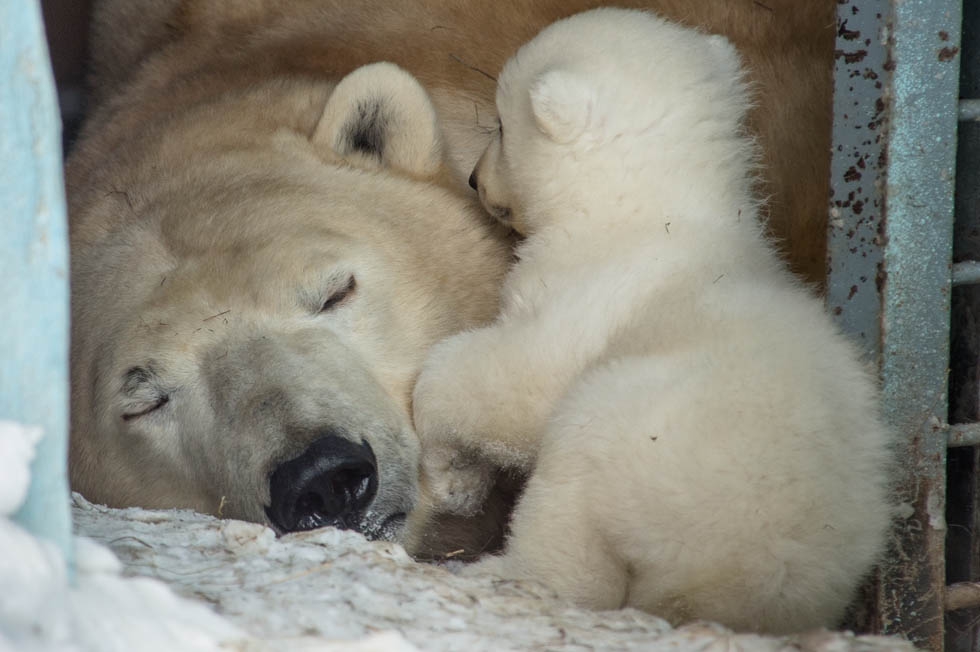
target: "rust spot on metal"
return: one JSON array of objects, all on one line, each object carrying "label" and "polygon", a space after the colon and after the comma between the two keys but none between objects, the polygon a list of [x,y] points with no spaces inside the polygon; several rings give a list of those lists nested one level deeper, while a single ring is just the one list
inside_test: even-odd
[{"label": "rust spot on metal", "polygon": [[955,47],[945,47],[940,50],[938,56],[938,60],[942,62],[947,62],[954,59],[959,52],[959,48],[954,46]]},{"label": "rust spot on metal", "polygon": [[[903,551],[903,555],[892,555],[886,566],[890,578],[881,594],[884,604],[879,606],[879,612],[895,614],[915,614],[915,622],[901,622],[901,632],[920,648],[936,650],[942,649],[942,631],[943,603],[935,598],[938,590],[941,596],[945,589],[944,564],[944,478],[942,472],[942,456],[935,458],[922,448],[923,440],[918,434],[904,453],[910,460],[921,460],[928,469],[915,466],[916,472],[905,475],[897,488],[900,500],[910,508],[909,517],[895,523],[893,549]],[[894,591],[897,586],[905,587],[904,591]],[[937,631],[936,623],[941,624]]]},{"label": "rust spot on metal", "polygon": [[840,59],[842,56],[846,64],[850,64],[857,63],[863,60],[868,54],[867,50],[863,49],[852,52],[845,52],[842,50],[835,50],[835,58]]},{"label": "rust spot on metal", "polygon": [[856,285],[852,285],[849,291],[849,293],[847,299],[850,300],[853,298],[858,291],[858,286]]},{"label": "rust spot on metal", "polygon": [[855,182],[860,180],[862,175],[854,166],[851,166],[845,173],[843,177],[844,181],[849,182]]},{"label": "rust spot on metal", "polygon": [[943,41],[947,41],[949,40],[949,36],[948,32],[944,31],[940,31],[938,32],[939,38]]},{"label": "rust spot on metal", "polygon": [[849,30],[847,27],[847,22],[845,19],[843,22],[842,20],[838,29],[838,36],[846,40],[855,40],[861,37],[861,32],[854,30]]},{"label": "rust spot on metal", "polygon": [[841,315],[843,311],[842,307],[838,306],[834,308],[833,312],[835,316],[837,316]]}]

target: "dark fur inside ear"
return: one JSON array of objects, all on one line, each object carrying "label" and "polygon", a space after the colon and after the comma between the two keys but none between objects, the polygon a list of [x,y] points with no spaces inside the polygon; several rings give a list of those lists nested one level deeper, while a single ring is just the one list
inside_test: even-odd
[{"label": "dark fur inside ear", "polygon": [[327,101],[319,123],[311,136],[311,142],[328,158],[339,158],[353,164],[370,167],[393,168],[415,175],[430,177],[437,173],[442,163],[442,150],[435,110],[426,92],[415,78],[405,71],[390,63],[380,62],[358,68],[339,82]]},{"label": "dark fur inside ear", "polygon": [[359,102],[355,111],[341,129],[342,136],[340,146],[342,153],[357,152],[376,158],[379,164],[382,160],[389,122],[383,109],[383,101],[379,99],[374,101],[365,101]]}]

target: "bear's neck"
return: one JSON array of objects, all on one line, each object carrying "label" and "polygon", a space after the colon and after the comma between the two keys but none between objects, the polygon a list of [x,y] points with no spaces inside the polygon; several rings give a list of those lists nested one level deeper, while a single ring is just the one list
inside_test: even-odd
[{"label": "bear's neck", "polygon": [[658,133],[645,139],[634,138],[629,145],[601,148],[575,162],[555,161],[555,174],[544,182],[535,194],[538,204],[526,206],[535,224],[543,228],[553,224],[572,229],[576,221],[583,219],[586,232],[596,230],[592,220],[601,219],[609,229],[622,222],[628,227],[638,220],[660,221],[653,225],[663,230],[665,224],[696,224],[703,230],[732,227],[758,230],[757,204],[753,191],[754,150],[752,142],[739,134],[737,123],[726,129],[717,126],[710,131],[702,127],[697,139],[667,138]]},{"label": "bear's neck", "polygon": [[551,192],[552,201],[528,207],[536,226],[522,249],[522,259],[544,257],[559,265],[585,263],[615,255],[617,259],[632,256],[655,259],[668,268],[683,268],[696,275],[700,272],[715,279],[718,269],[737,270],[740,275],[773,277],[781,274],[782,265],[765,237],[759,215],[759,203],[753,192],[751,160],[747,156],[742,160],[717,158],[698,161],[698,166],[640,166],[644,173],[633,172],[626,166],[606,166],[563,186],[566,192]]},{"label": "bear's neck", "polygon": [[657,238],[667,241],[683,233],[709,242],[716,239],[762,239],[758,209],[759,202],[754,198],[751,177],[736,165],[707,162],[697,169],[678,167],[662,169],[655,173],[639,173],[623,167],[606,167],[588,171],[562,192],[548,193],[553,199],[526,206],[536,226],[535,231],[560,230],[568,237],[601,238],[606,234],[616,239],[621,231],[644,239]]}]

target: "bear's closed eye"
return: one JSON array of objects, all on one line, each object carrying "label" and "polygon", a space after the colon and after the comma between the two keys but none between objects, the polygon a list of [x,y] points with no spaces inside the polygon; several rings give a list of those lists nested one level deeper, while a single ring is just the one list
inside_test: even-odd
[{"label": "bear's closed eye", "polygon": [[335,292],[325,300],[320,309],[320,313],[326,312],[334,308],[346,299],[356,288],[356,278],[352,275],[349,279],[347,285]]},{"label": "bear's closed eye", "polygon": [[166,405],[169,401],[169,396],[165,395],[159,398],[154,404],[134,412],[127,412],[123,413],[122,418],[125,421],[129,421],[144,416],[153,412]]},{"label": "bear's closed eye", "polygon": [[145,366],[133,367],[126,372],[122,388],[127,400],[122,416],[124,421],[129,421],[148,414],[160,408],[169,402],[169,393],[160,387],[159,378],[151,364]]}]

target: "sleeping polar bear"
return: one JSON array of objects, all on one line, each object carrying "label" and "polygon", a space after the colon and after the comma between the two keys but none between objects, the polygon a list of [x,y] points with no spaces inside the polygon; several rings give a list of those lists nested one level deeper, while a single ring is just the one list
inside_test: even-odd
[{"label": "sleeping polar bear", "polygon": [[454,336],[433,348],[414,391],[415,423],[434,497],[447,511],[478,512],[496,468],[534,470],[515,512],[505,553],[475,566],[501,576],[541,580],[581,605],[602,609],[635,606],[677,622],[710,618],[736,629],[778,633],[836,624],[861,580],[882,552],[891,514],[888,492],[890,437],[878,420],[875,384],[815,298],[790,276],[763,236],[752,186],[755,150],[742,125],[750,99],[738,56],[726,39],[684,28],[640,11],[600,9],[570,17],[545,29],[508,61],[500,75],[496,101],[501,127],[471,177],[488,212],[528,235],[504,284],[502,312],[492,325]]}]

